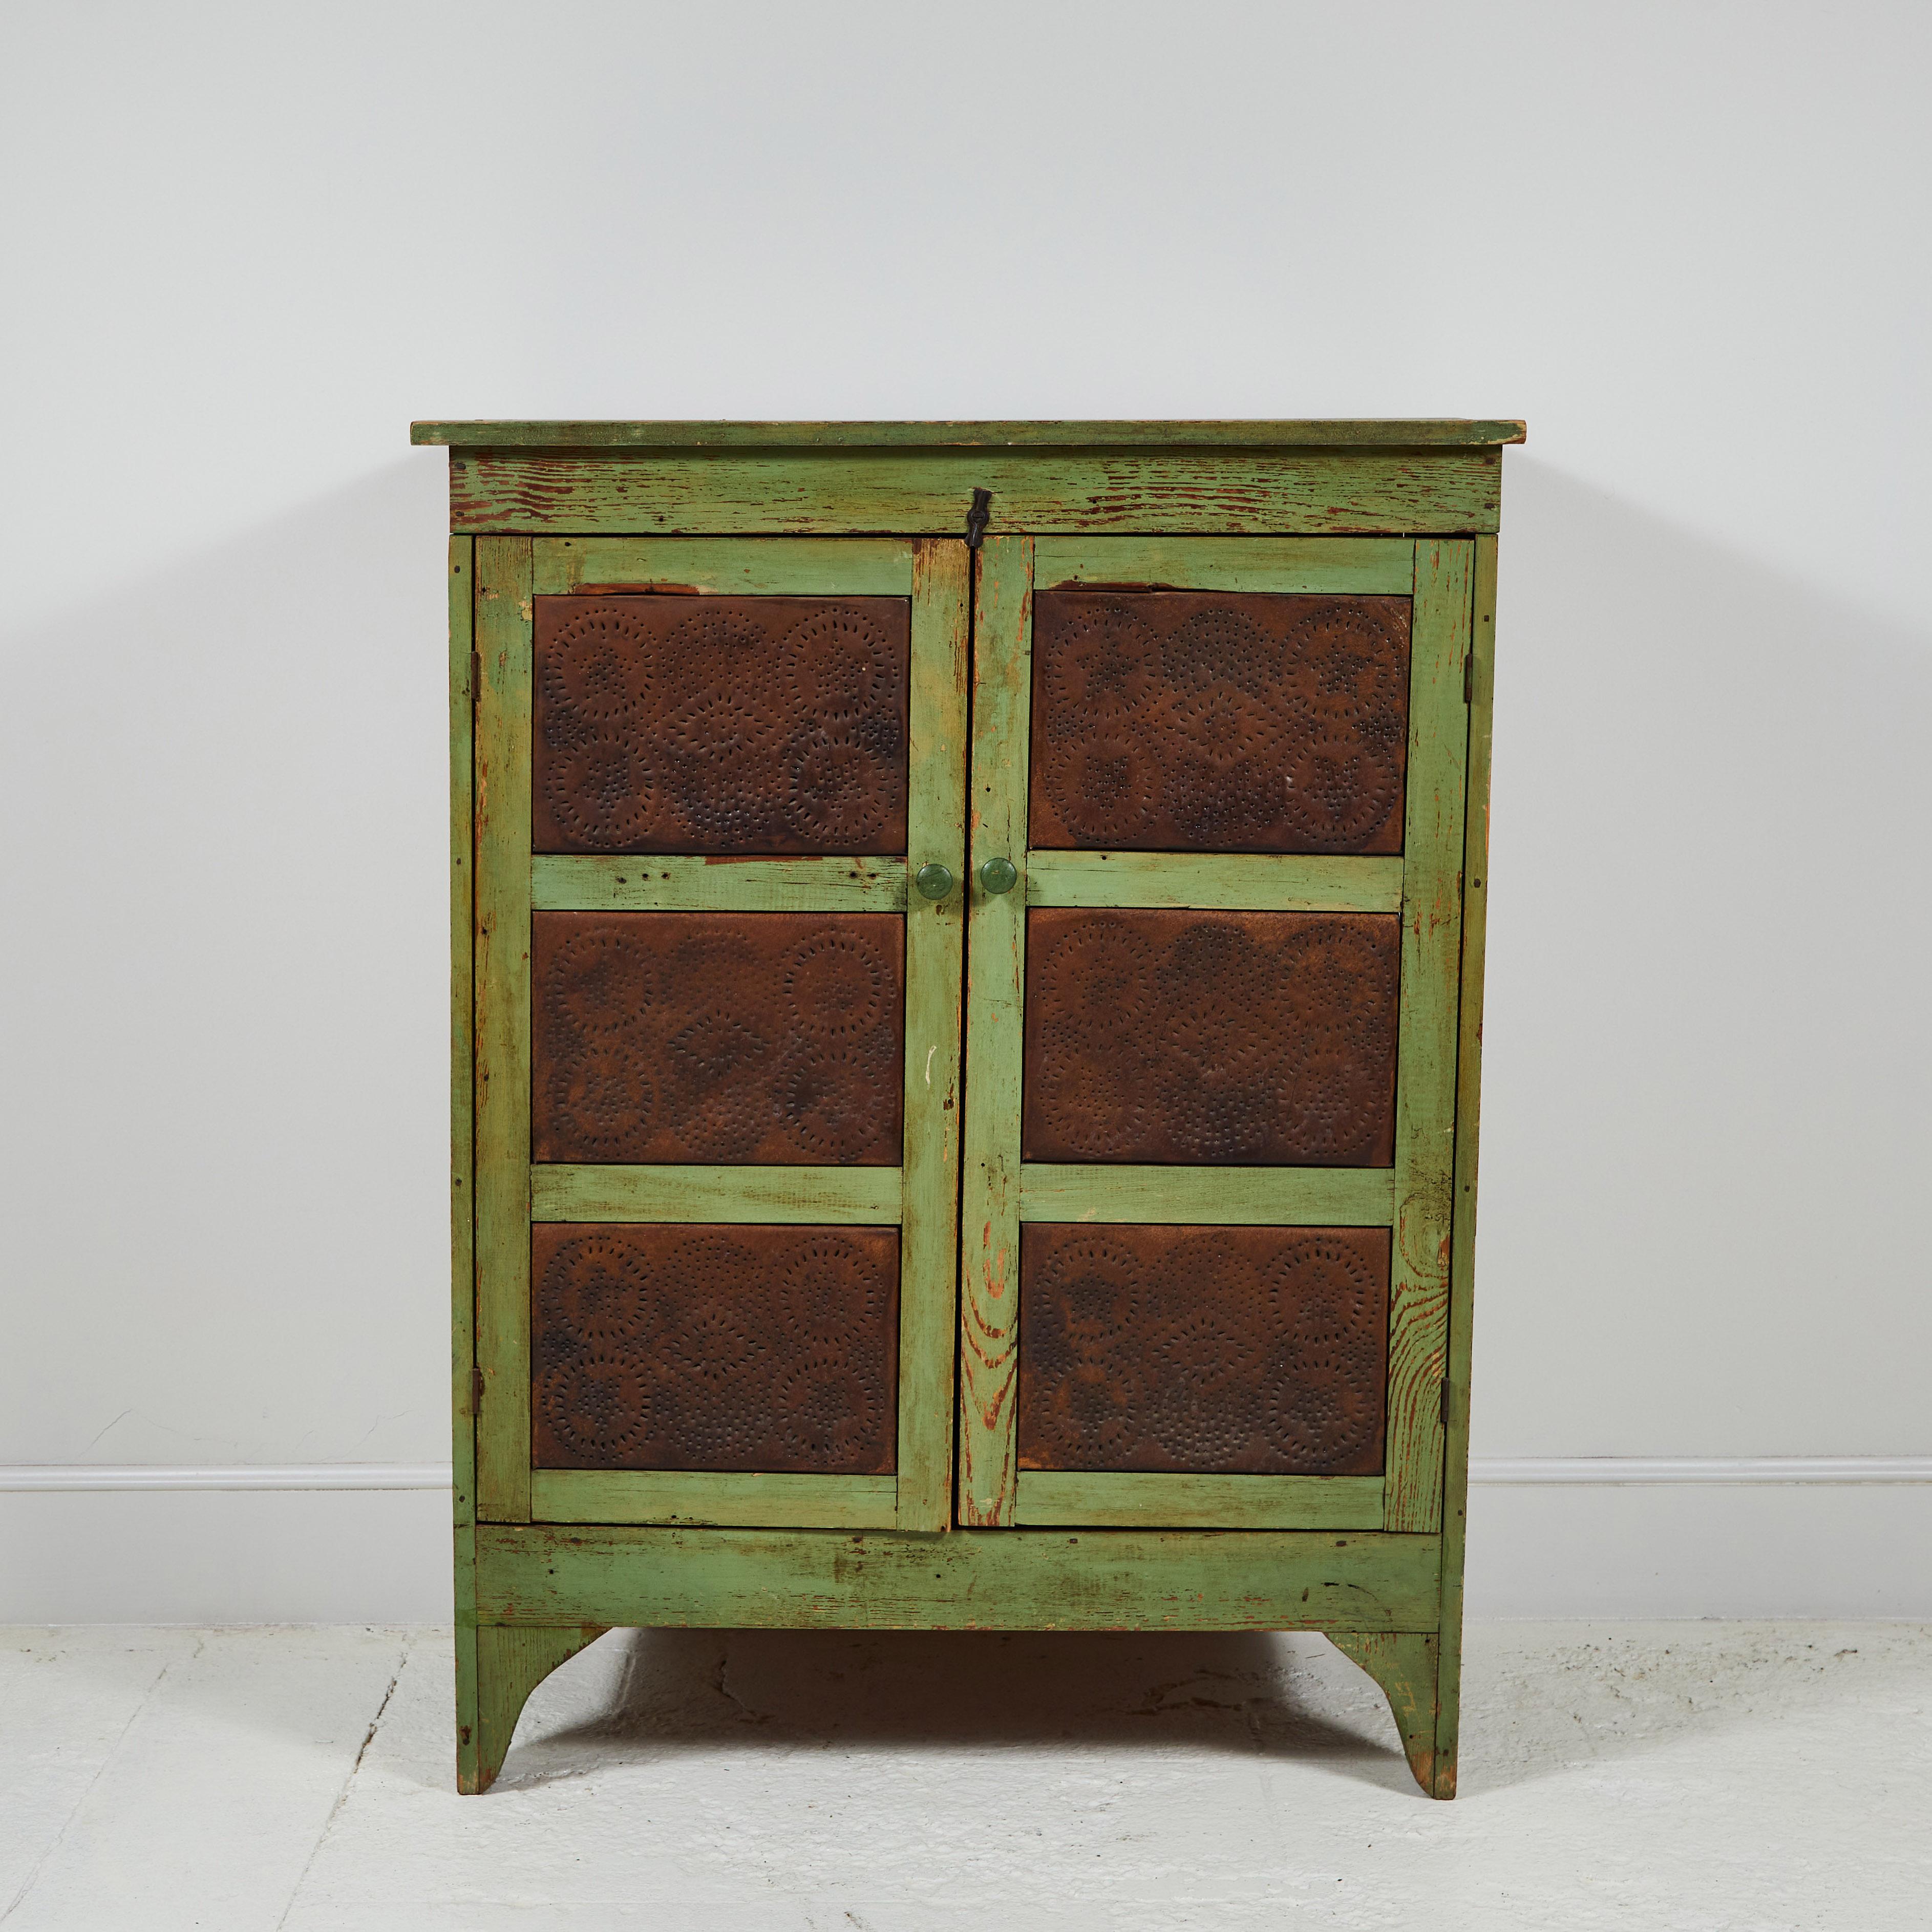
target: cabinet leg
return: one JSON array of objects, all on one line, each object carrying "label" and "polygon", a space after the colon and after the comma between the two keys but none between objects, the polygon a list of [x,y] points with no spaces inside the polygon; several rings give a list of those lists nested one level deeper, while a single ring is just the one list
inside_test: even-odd
[{"label": "cabinet leg", "polygon": [[1438,1750],[1438,1643],[1435,1635],[1380,1632],[1330,1632],[1330,1640],[1376,1681],[1386,1696],[1399,1730],[1410,1769],[1425,1794],[1434,1798],[1451,1798],[1455,1792],[1455,1757],[1453,1745],[1447,1751]]},{"label": "cabinet leg", "polygon": [[518,1625],[459,1627],[457,1635],[458,1788],[464,1795],[487,1791],[500,1769],[521,1712],[531,1692],[544,1678],[609,1628],[597,1624]]}]

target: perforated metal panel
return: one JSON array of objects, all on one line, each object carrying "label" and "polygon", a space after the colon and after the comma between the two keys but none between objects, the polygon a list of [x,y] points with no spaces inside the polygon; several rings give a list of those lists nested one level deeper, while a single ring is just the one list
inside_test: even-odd
[{"label": "perforated metal panel", "polygon": [[895,915],[537,913],[532,918],[532,1156],[539,1162],[896,1165],[901,1158],[904,926]]},{"label": "perforated metal panel", "polygon": [[552,1468],[758,1471],[838,1474],[890,1473],[895,1462],[898,1231],[887,1228],[539,1224],[532,1228],[532,1442],[535,1466]]},{"label": "perforated metal panel", "polygon": [[1019,1465],[1024,1468],[1372,1474],[1382,1467],[1390,1238],[1387,1228],[1094,1227],[1032,1223],[1022,1229],[1018,1425]]},{"label": "perforated metal panel", "polygon": [[540,852],[613,851],[715,854],[892,854],[906,849],[910,605],[902,598],[555,596],[536,599],[532,848]]},{"label": "perforated metal panel", "polygon": [[1392,854],[1402,849],[1410,609],[1408,598],[1192,592],[1059,591],[1037,596],[1034,634],[1030,842],[1034,847]]},{"label": "perforated metal panel", "polygon": [[1034,1161],[1388,1166],[1392,1162],[1400,924],[1394,915],[1039,908],[1030,914],[1028,937],[1023,1155]]}]

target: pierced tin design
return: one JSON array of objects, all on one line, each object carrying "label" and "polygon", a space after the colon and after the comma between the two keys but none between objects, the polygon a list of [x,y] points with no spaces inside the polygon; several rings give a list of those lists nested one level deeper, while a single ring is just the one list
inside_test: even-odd
[{"label": "pierced tin design", "polygon": [[1387,1228],[1103,1227],[1031,1223],[1022,1228],[1018,1458],[1022,1468],[1322,1474],[1375,1474],[1382,1468],[1390,1243]]},{"label": "pierced tin design", "polygon": [[532,916],[532,1156],[536,1162],[897,1165],[902,1155],[904,922],[884,914],[538,912]]},{"label": "pierced tin design", "polygon": [[572,596],[536,599],[532,843],[536,851],[890,854],[906,849],[910,605],[904,599]]},{"label": "pierced tin design", "polygon": [[1393,1163],[1400,925],[1396,915],[1037,908],[1028,915],[1022,1157],[1032,1161],[1388,1166]]},{"label": "pierced tin design", "polygon": [[1393,854],[1402,850],[1411,604],[1407,598],[1150,592],[1046,591],[1035,599],[1029,842],[1036,847]]},{"label": "pierced tin design", "polygon": [[532,1232],[532,1456],[537,1468],[778,1472],[832,1474],[890,1473],[895,1467],[898,1233],[894,1228],[538,1224]]}]

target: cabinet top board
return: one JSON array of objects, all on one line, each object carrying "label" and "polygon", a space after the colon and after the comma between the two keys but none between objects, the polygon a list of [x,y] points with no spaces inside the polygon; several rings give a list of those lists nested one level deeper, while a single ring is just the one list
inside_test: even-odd
[{"label": "cabinet top board", "polygon": [[1471,448],[1523,442],[1526,428],[1520,420],[1384,419],[987,422],[896,422],[553,421],[550,422],[419,421],[411,424],[411,442],[479,448],[1076,448],[1176,447],[1348,448]]}]

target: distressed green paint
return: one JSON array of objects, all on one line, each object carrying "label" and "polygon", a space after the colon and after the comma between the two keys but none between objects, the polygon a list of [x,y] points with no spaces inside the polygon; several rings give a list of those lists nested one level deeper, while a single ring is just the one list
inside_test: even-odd
[{"label": "distressed green paint", "polygon": [[474,852],[472,652],[473,649],[474,539],[459,536],[450,539],[447,562],[449,730],[451,1163],[450,1168],[452,1346],[452,1524],[457,1722],[475,1736],[478,1690],[474,1625],[476,1418],[473,1386],[476,1364],[473,904]]},{"label": "distressed green paint", "polygon": [[449,458],[453,526],[460,530],[564,534],[830,536],[891,530],[906,535],[959,536],[976,487],[991,490],[993,532],[1249,535],[1486,532],[1496,529],[1501,461],[1495,446],[1424,449],[1237,448],[1222,452],[1184,448],[1018,452],[994,448],[853,449],[813,454],[639,450],[577,454],[458,448]]},{"label": "distressed green paint", "polygon": [[1009,1521],[1012,1505],[1018,1308],[1019,1138],[1025,910],[1024,892],[988,893],[978,879],[981,866],[995,856],[1018,860],[1026,853],[1033,545],[1030,538],[988,538],[978,552],[974,628],[973,758],[970,786],[965,1082],[968,1096],[960,1226],[958,1520],[968,1526],[991,1526]]},{"label": "distressed green paint", "polygon": [[1443,1457],[1441,1386],[1445,1363],[1455,1125],[1456,1030],[1468,714],[1463,678],[1469,644],[1474,546],[1461,542],[1418,543],[1412,632],[1396,1105],[1396,1202],[1389,1347],[1386,1528],[1432,1532],[1441,1523]]},{"label": "distressed green paint", "polygon": [[1444,1546],[1434,1795],[1454,1796],[1458,1753],[1464,1545],[1466,1537],[1484,965],[1486,946],[1490,800],[1497,559],[1496,539],[1485,538],[1475,544],[1472,642],[1471,704],[1465,829],[1454,1218],[1451,1252],[1448,1372],[1452,1391],[1445,1444],[1442,1532]]},{"label": "distressed green paint", "polygon": [[537,910],[611,911],[904,911],[908,900],[907,866],[902,858],[806,857],[723,860],[694,856],[536,854],[529,860],[532,903]]},{"label": "distressed green paint", "polygon": [[1023,1526],[1210,1528],[1243,1531],[1330,1528],[1377,1529],[1383,1520],[1383,1482],[1380,1477],[1317,1477],[1151,1472],[1022,1471],[1018,1476],[1014,1522]]},{"label": "distressed green paint", "polygon": [[707,1472],[537,1471],[531,1478],[532,1516],[544,1522],[788,1527],[806,1526],[888,1530],[895,1526],[899,1487],[894,1476],[842,1476]]},{"label": "distressed green paint", "polygon": [[1330,1640],[1374,1679],[1387,1697],[1411,1771],[1424,1792],[1432,1797],[1447,1798],[1454,1795],[1453,1762],[1448,1768],[1448,1789],[1442,1788],[1436,1747],[1436,1687],[1438,1668],[1438,1643],[1436,1636],[1412,1632],[1330,1631]]},{"label": "distressed green paint", "polygon": [[488,1790],[500,1770],[521,1712],[536,1684],[605,1631],[602,1624],[483,1624],[468,1634],[476,1657],[481,1694],[474,1714],[459,1723],[458,1737],[458,1784],[459,1792],[472,1796]]},{"label": "distressed green paint", "polygon": [[1389,1226],[1394,1220],[1395,1179],[1390,1169],[1024,1163],[1020,1168],[1019,1217],[1022,1221],[1350,1226]]},{"label": "distressed green paint", "polygon": [[1395,912],[1401,907],[1403,861],[1396,857],[1188,854],[1036,849],[1027,854],[1027,898],[1029,904],[1102,908],[1127,907],[1330,911]]},{"label": "distressed green paint", "polygon": [[1413,584],[1413,544],[1398,538],[1154,536],[1041,537],[1036,548],[1036,579],[1041,590],[1095,584],[1244,592],[1409,595]]},{"label": "distressed green paint", "polygon": [[490,536],[476,543],[476,644],[481,679],[476,708],[475,788],[477,851],[474,940],[476,961],[478,1356],[485,1385],[478,1430],[478,1517],[495,1522],[528,1520],[530,1450],[529,1267],[530,1040],[530,787],[532,671],[531,547],[528,538]]},{"label": "distressed green paint", "polygon": [[902,1169],[884,1167],[540,1164],[530,1169],[531,1219],[542,1222],[755,1222],[896,1225],[902,1219]]},{"label": "distressed green paint", "polygon": [[479,1528],[479,1615],[489,1623],[593,1622],[657,1627],[1054,1630],[1106,1629],[1434,1630],[1438,1604],[1438,1542],[1435,1538],[1341,1532],[959,1531],[940,1536],[813,1531],[494,1526]]},{"label": "distressed green paint", "polygon": [[[912,895],[907,916],[902,1225],[898,1402],[898,1527],[908,1531],[942,1531],[952,1520],[954,1373],[956,1348],[962,1008],[965,912],[964,896],[958,890],[938,902]],[[962,811],[966,784],[970,563],[963,541],[929,539],[914,547],[909,726],[908,869],[934,862],[963,874],[966,844]]]},{"label": "distressed green paint", "polygon": [[912,595],[912,545],[900,538],[822,538],[806,543],[789,538],[574,537],[539,538],[534,545],[533,580],[537,594],[575,594],[589,586],[601,590],[666,586],[687,592],[840,596]]},{"label": "distressed green paint", "polygon": [[1276,446],[1313,448],[1460,447],[1520,443],[1525,440],[1524,424],[1512,419],[1304,419],[866,422],[616,421],[418,421],[411,425],[411,441],[419,445],[610,450],[630,448],[782,448],[806,460],[820,450],[860,447],[1053,448],[1084,446],[1226,448]]}]

